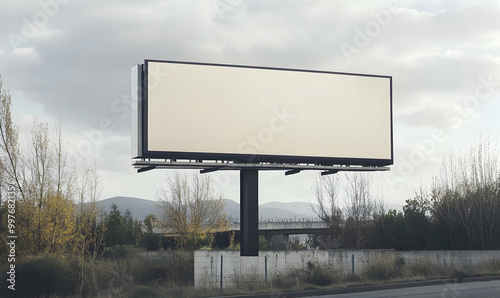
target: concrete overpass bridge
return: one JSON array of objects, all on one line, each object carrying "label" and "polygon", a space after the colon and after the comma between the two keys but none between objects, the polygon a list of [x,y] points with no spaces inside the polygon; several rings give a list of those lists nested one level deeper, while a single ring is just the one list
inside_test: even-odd
[{"label": "concrete overpass bridge", "polygon": [[[323,221],[311,219],[280,219],[276,220],[270,220],[259,222],[259,235],[268,235],[279,234],[287,236],[289,235],[312,234],[320,233],[324,231],[328,230],[328,225]],[[233,231],[238,235],[240,232],[240,223],[238,222],[232,221],[229,225],[227,233]],[[160,227],[153,227],[153,234],[158,235],[173,236],[173,233],[166,231]]]},{"label": "concrete overpass bridge", "polygon": [[[289,243],[290,235],[320,234],[328,230],[328,225],[323,221],[311,219],[280,219],[276,220],[271,220],[259,222],[259,235],[268,236],[278,235],[284,237],[283,240],[285,243]],[[230,234],[233,233],[238,242],[240,238],[240,223],[238,222],[232,221],[226,231],[216,232],[216,239],[222,239],[220,241],[229,243]],[[176,234],[164,230],[158,227],[159,228],[154,229],[153,234],[158,237],[174,237]]]},{"label": "concrete overpass bridge", "polygon": [[[286,235],[313,234],[322,232],[327,230],[328,226],[325,222],[321,221],[309,220],[300,220],[292,219],[288,220],[284,220],[259,222],[259,234],[262,235],[279,234]],[[229,225],[229,230],[239,233],[240,229],[240,223],[234,222]]]}]

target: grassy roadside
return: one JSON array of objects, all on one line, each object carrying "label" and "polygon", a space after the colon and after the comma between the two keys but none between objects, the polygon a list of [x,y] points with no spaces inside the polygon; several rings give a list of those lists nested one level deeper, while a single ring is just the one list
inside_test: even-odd
[{"label": "grassy roadside", "polygon": [[225,288],[221,291],[218,287],[194,289],[193,272],[194,260],[192,252],[174,252],[162,259],[149,259],[144,257],[134,247],[118,247],[108,251],[104,257],[94,260],[83,260],[73,257],[63,258],[50,255],[45,255],[31,258],[18,263],[16,267],[16,291],[6,293],[7,281],[1,281],[0,297],[12,297],[12,293],[20,297],[177,297],[199,297],[222,296],[267,293],[279,293],[293,291],[339,289],[356,286],[438,279],[458,279],[475,276],[500,275],[500,261],[486,263],[475,266],[449,266],[444,269],[425,259],[408,264],[397,258],[382,258],[373,260],[364,271],[354,275],[341,272],[336,267],[309,263],[306,268],[292,270],[269,278],[268,284],[264,282],[261,276],[236,276],[232,287]]},{"label": "grassy roadside", "polygon": [[242,279],[237,278],[234,288],[225,289],[216,293],[208,293],[199,297],[239,295],[265,293],[275,293],[310,290],[328,290],[341,289],[349,287],[418,281],[442,279],[451,279],[459,281],[464,278],[481,276],[500,275],[500,261],[485,263],[474,266],[461,267],[457,266],[449,266],[444,269],[425,259],[410,264],[404,264],[401,260],[388,258],[374,260],[363,272],[353,275],[343,274],[331,266],[325,266],[309,263],[307,269],[293,270],[275,277],[268,284],[255,282],[256,278],[249,277]]}]

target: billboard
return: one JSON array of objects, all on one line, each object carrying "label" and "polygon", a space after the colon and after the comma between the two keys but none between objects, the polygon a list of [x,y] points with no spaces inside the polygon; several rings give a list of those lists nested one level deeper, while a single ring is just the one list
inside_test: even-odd
[{"label": "billboard", "polygon": [[275,163],[309,163],[319,165],[348,165],[385,166],[393,163],[392,113],[392,77],[388,76],[341,73],[334,72],[186,62],[145,60],[144,64],[138,65],[132,69],[133,90],[133,158],[181,159],[202,161],[217,160],[250,163],[270,162]]}]

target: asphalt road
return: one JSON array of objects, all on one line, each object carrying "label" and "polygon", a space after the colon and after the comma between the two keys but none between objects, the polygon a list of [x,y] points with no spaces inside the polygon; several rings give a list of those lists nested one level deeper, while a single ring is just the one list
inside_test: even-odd
[{"label": "asphalt road", "polygon": [[314,296],[302,296],[305,297],[338,298],[355,298],[390,297],[412,297],[416,298],[433,297],[439,298],[456,297],[464,298],[467,297],[500,297],[500,280],[494,281],[471,282],[465,283],[452,283],[440,285],[427,286],[386,290],[375,291],[355,293],[330,295]]}]

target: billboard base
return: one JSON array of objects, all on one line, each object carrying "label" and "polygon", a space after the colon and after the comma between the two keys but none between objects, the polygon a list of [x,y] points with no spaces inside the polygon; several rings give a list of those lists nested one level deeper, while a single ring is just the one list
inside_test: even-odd
[{"label": "billboard base", "polygon": [[258,170],[248,169],[240,170],[240,216],[241,220],[240,225],[241,236],[240,241],[240,256],[258,256],[259,246],[258,215]]}]

